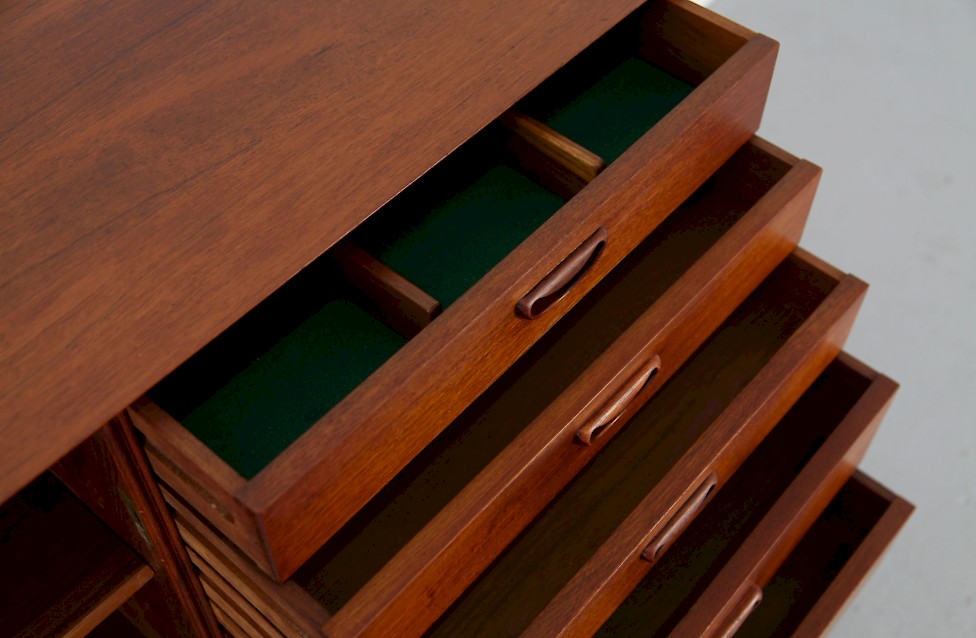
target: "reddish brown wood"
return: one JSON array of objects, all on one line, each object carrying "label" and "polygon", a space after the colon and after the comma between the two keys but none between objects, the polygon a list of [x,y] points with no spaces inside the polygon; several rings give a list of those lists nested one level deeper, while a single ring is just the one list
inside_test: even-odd
[{"label": "reddish brown wood", "polygon": [[[695,370],[714,369],[714,384],[742,382],[727,405],[710,392],[727,396],[733,391],[715,386],[699,399],[702,378],[692,377],[685,394],[679,394],[678,375],[641,414],[546,511],[437,624],[433,635],[507,635],[528,629],[528,634],[550,636],[581,626],[597,627],[650,567],[639,555],[708,474],[714,471],[722,484],[837,352],[850,327],[866,288],[864,284],[849,276],[837,282],[796,255],[775,271],[694,359]],[[786,321],[784,312],[796,318],[795,331],[775,327],[777,321]],[[716,404],[724,410],[707,420],[701,412]],[[761,334],[780,336],[776,346]]]},{"label": "reddish brown wood", "polygon": [[220,586],[215,583],[221,580],[218,574],[211,572],[200,574],[201,581],[203,588],[213,605],[221,610],[250,635],[259,638],[283,638],[283,635],[241,597],[233,588]]},{"label": "reddish brown wood", "polygon": [[754,584],[748,584],[738,596],[734,605],[729,611],[728,616],[724,617],[713,633],[706,635],[710,638],[732,638],[747,619],[749,615],[760,603],[762,599],[762,590]]},{"label": "reddish brown wood", "polygon": [[349,240],[343,241],[332,248],[330,254],[336,261],[346,277],[374,303],[384,321],[409,339],[426,327],[441,311],[440,303],[417,286]]},{"label": "reddish brown wood", "polygon": [[869,384],[856,404],[832,430],[830,436],[783,493],[771,509],[671,632],[670,636],[706,635],[717,630],[730,613],[730,608],[735,602],[733,595],[746,582],[763,587],[856,469],[884,416],[897,388],[897,384],[843,353],[836,364],[850,371],[852,377],[861,377]]},{"label": "reddish brown wood", "polygon": [[608,239],[608,234],[605,228],[601,226],[589,237],[585,240],[523,297],[516,304],[516,309],[526,319],[535,319],[551,308],[569,292],[574,284],[591,268],[602,253]]},{"label": "reddish brown wood", "polygon": [[[270,566],[277,578],[286,578],[515,360],[747,139],[759,122],[778,45],[762,36],[753,36],[684,101],[459,300],[446,310],[436,323],[418,335],[304,435],[229,499],[221,494],[208,494],[205,499],[220,502],[226,511],[241,505],[257,519],[260,529],[244,547],[257,563]],[[529,323],[512,313],[515,303],[599,226],[606,227],[610,239],[599,259],[555,308]],[[219,462],[212,453],[199,456],[195,453],[178,464],[181,474],[198,479]],[[212,516],[211,510],[201,510],[217,528],[230,536],[238,531],[221,516]],[[679,17],[688,9],[683,2],[667,3],[667,10]],[[163,429],[150,425],[145,431],[152,443]],[[397,436],[389,436],[388,423],[397,423]],[[265,553],[254,553],[253,545],[264,543]]]},{"label": "reddish brown wood", "polygon": [[0,188],[4,203],[0,227],[0,467],[1,502],[94,431],[420,175],[637,6],[640,0],[542,2],[504,7],[488,2],[432,4],[414,1],[321,3],[305,0],[277,9],[222,0],[6,2],[0,33]]},{"label": "reddish brown wood", "polygon": [[[408,616],[420,626],[432,622],[466,584],[471,581],[613,435],[616,426],[589,449],[574,443],[577,430],[651,354],[660,353],[662,368],[643,394],[617,418],[624,424],[764,276],[787,254],[801,233],[820,169],[790,157],[799,164],[792,168],[777,156],[747,148],[717,176],[712,193],[681,210],[678,215],[628,261],[623,275],[612,279],[613,292],[593,292],[608,303],[589,301],[571,316],[584,312],[587,339],[601,329],[601,322],[619,321],[621,310],[644,296],[649,279],[674,282],[593,366],[527,425],[523,433],[388,562],[337,615],[329,629],[340,635],[358,635],[369,627],[378,635],[394,629],[405,632],[403,618]],[[685,272],[683,260],[704,250],[693,233],[683,234],[680,219],[696,220],[706,210],[723,217],[730,210],[749,210]],[[533,387],[484,416],[487,425],[523,422],[518,413],[532,403]],[[402,522],[376,526],[375,533],[390,537],[383,529]],[[756,182],[760,173],[773,182]]]},{"label": "reddish brown wood", "polygon": [[256,638],[251,634],[243,627],[239,624],[235,618],[228,614],[218,605],[214,604],[213,611],[223,629],[225,634],[235,638]]},{"label": "reddish brown wood", "polygon": [[18,638],[53,636],[82,637],[118,608],[153,577],[153,570],[52,477],[46,474],[0,508],[0,575],[0,625],[5,635]]},{"label": "reddish brown wood", "polygon": [[585,445],[592,445],[594,441],[605,433],[620,421],[622,416],[633,404],[637,397],[655,377],[661,366],[661,361],[658,355],[654,354],[641,363],[635,373],[629,378],[623,378],[624,385],[616,389],[614,393],[576,433],[576,440]]},{"label": "reddish brown wood", "polygon": [[149,635],[172,636],[210,636],[216,632],[216,625],[208,606],[202,603],[202,591],[169,514],[161,498],[143,452],[127,419],[123,415],[112,421],[66,456],[52,468],[53,472],[117,534],[129,544],[155,572],[156,576],[125,609],[127,617]]},{"label": "reddish brown wood", "polygon": [[682,504],[678,506],[673,516],[666,522],[658,533],[640,553],[641,558],[649,562],[655,562],[685,530],[700,512],[714,493],[718,485],[718,476],[713,472],[707,476]]},{"label": "reddish brown wood", "polygon": [[190,556],[197,568],[203,570],[208,567],[218,573],[283,634],[292,638],[323,638],[319,628],[328,621],[329,615],[319,604],[293,582],[277,583],[260,570],[224,538],[213,530],[190,508],[176,496],[163,487],[163,492],[176,514],[177,525],[184,540],[192,552]]},{"label": "reddish brown wood", "polygon": [[568,199],[576,194],[606,167],[602,158],[539,121],[515,110],[508,110],[497,122],[512,132],[507,142],[513,153],[513,158],[517,164],[548,188]]},{"label": "reddish brown wood", "polygon": [[[691,83],[698,83],[713,73],[736,51],[755,35],[753,32],[689,0],[677,0],[671,3],[680,8],[680,12],[672,11],[663,3],[652,4],[650,10],[642,20],[641,53],[649,59],[666,68],[673,74]],[[663,47],[657,44],[660,39],[669,42],[670,46]]]},{"label": "reddish brown wood", "polygon": [[764,602],[744,625],[739,635],[744,637],[789,636],[808,638],[824,635],[885,552],[914,509],[912,505],[860,471],[856,471],[782,566],[776,576],[789,579],[793,593],[786,597],[769,592],[775,583],[768,584]]}]

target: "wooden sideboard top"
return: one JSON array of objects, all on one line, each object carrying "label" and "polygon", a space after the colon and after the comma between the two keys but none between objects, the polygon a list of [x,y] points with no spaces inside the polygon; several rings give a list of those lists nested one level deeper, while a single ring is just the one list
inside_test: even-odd
[{"label": "wooden sideboard top", "polygon": [[16,0],[0,8],[0,501],[6,499],[182,362],[415,179],[641,3],[637,0],[539,0],[533,3],[476,1],[433,3],[426,0],[334,1],[300,0],[272,5],[218,0]]}]

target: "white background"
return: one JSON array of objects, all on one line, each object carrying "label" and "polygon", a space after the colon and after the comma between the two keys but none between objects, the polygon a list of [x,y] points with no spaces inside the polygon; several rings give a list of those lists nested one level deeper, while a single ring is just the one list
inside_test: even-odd
[{"label": "white background", "polygon": [[847,346],[849,352],[903,384],[861,468],[916,504],[918,508],[876,571],[832,630],[832,638],[976,636],[976,295],[976,0],[713,0],[712,9],[782,43],[760,135],[825,168],[802,245],[872,285]]}]

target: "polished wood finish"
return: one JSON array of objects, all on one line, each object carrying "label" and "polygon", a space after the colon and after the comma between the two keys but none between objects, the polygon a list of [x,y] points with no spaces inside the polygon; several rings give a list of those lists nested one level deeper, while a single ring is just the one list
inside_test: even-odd
[{"label": "polished wood finish", "polygon": [[0,508],[0,574],[0,621],[4,634],[12,637],[83,636],[120,607],[134,593],[153,578],[153,570],[125,545],[52,477],[44,475]]},{"label": "polished wood finish", "polygon": [[[775,571],[824,509],[850,477],[863,457],[893,398],[898,385],[843,353],[834,365],[852,373],[850,384],[858,383],[857,376],[869,383],[858,401],[831,432],[827,441],[820,447],[745,543],[739,549],[671,633],[675,638],[687,635],[707,635],[715,630],[731,614],[729,592],[742,587],[743,582],[763,588]],[[844,370],[837,370],[835,374],[845,374]]]},{"label": "polished wood finish", "polygon": [[527,319],[535,319],[558,303],[593,265],[602,253],[608,240],[608,234],[605,228],[601,226],[575,249],[524,296],[516,304],[516,311]]},{"label": "polished wood finish", "polygon": [[[809,388],[735,474],[715,502],[663,560],[650,571],[600,629],[597,636],[716,636],[745,621],[751,609],[742,608],[767,581],[850,476],[862,457],[896,391],[895,383],[842,352]],[[577,626],[578,631],[589,635],[594,629]]]},{"label": "polished wood finish", "polygon": [[[285,579],[486,388],[739,147],[758,126],[777,49],[776,43],[756,34],[740,46],[722,50],[728,59],[679,105],[454,304],[256,476],[246,482],[217,457],[143,399],[134,404],[131,416],[153,445],[172,465],[166,470],[190,478],[196,485],[177,488],[219,529],[239,542],[252,559],[279,579]],[[512,312],[515,304],[601,225],[610,237],[599,258],[551,310],[529,322]],[[665,2],[664,12],[675,21],[700,19],[702,13],[685,1]],[[397,424],[397,436],[389,436],[389,422]]]},{"label": "polished wood finish", "polygon": [[176,523],[190,551],[190,556],[198,569],[204,570],[208,567],[219,574],[282,633],[291,638],[322,637],[320,629],[330,618],[329,614],[310,596],[293,582],[277,583],[252,563],[215,531],[176,495],[164,488],[163,492],[175,513]]},{"label": "polished wood finish", "polygon": [[220,609],[249,635],[258,638],[283,638],[283,636],[259,614],[255,612],[232,588],[221,587],[215,584],[213,574],[201,573],[201,581],[205,591],[215,608]]},{"label": "polished wood finish", "polygon": [[850,275],[838,281],[795,254],[769,276],[671,381],[546,510],[436,625],[432,636],[505,635],[526,631],[529,635],[550,636],[597,616],[596,627],[652,566],[640,554],[663,529],[709,474],[716,473],[720,487],[837,353],[852,324],[866,287]]},{"label": "polished wood finish", "polygon": [[[778,45],[687,0],[454,5],[297,3],[276,11],[194,0],[166,4],[14,0],[0,24],[0,187],[9,208],[0,226],[0,504],[49,466],[114,532],[87,533],[93,517],[77,503],[81,546],[111,549],[62,559],[64,538],[44,516],[61,516],[64,501],[18,511],[20,495],[0,508],[0,548],[0,562],[34,578],[0,598],[0,626],[32,635],[130,634],[283,638],[412,635],[474,634],[590,635],[638,579],[666,570],[669,596],[683,598],[672,634],[714,637],[768,630],[813,635],[823,631],[910,512],[911,506],[860,474],[850,481],[819,520],[812,522],[861,458],[895,384],[843,354],[833,362],[865,385],[863,395],[823,442],[782,433],[813,400],[804,390],[846,339],[865,285],[796,247],[820,170],[751,136],[759,124]],[[188,367],[266,310],[308,280],[354,309],[348,325],[376,326],[377,341],[346,339],[343,364],[295,374],[334,391],[295,420],[283,409],[276,426],[233,431],[243,450],[265,449],[245,460],[223,445],[223,403],[189,417],[197,391],[176,393],[187,401],[153,402]],[[505,208],[518,233],[467,232],[465,215],[450,217],[448,236],[482,262],[472,271],[460,256],[425,263],[459,275],[453,288],[414,272],[441,300],[361,248],[379,224],[410,216],[416,193],[481,152],[511,177],[484,186],[533,193]],[[682,556],[707,557],[713,544],[728,546],[688,595]],[[803,595],[784,607],[778,578],[802,582]],[[703,532],[732,509],[748,524]],[[604,98],[627,86],[612,116],[598,117]],[[336,315],[325,313],[309,334],[329,334]],[[839,415],[849,398],[844,392],[825,412]]]},{"label": "polished wood finish", "polygon": [[764,601],[743,626],[738,635],[744,638],[764,636],[789,636],[808,638],[824,635],[893,540],[914,509],[912,505],[858,470],[814,525],[765,588]]},{"label": "polished wood finish", "polygon": [[335,259],[343,273],[355,287],[362,291],[376,306],[381,317],[386,323],[408,338],[413,337],[427,326],[443,310],[439,302],[417,286],[352,242],[343,240],[330,251],[331,258]]},{"label": "polished wood finish", "polygon": [[183,546],[160,495],[142,448],[126,418],[122,415],[110,422],[53,466],[52,471],[60,480],[151,567],[155,574],[154,578],[134,596],[123,611],[130,620],[150,635],[203,637],[213,635],[217,628],[209,607],[202,602],[202,593]]},{"label": "polished wood finish", "polygon": [[[329,626],[330,633],[355,635],[364,631],[405,631],[404,616],[421,625],[430,622],[470,582],[677,369],[689,355],[788,252],[800,236],[820,170],[758,139],[740,151],[688,202],[532,350],[438,440],[366,510],[383,513],[362,515],[342,532],[342,540],[325,546],[323,554],[335,553],[330,598],[343,607]],[[589,448],[576,443],[578,430],[591,422],[629,381],[658,351],[664,363],[658,374]],[[466,549],[473,544],[481,548],[476,556]],[[159,473],[165,482],[175,479],[167,472]]]},{"label": "polished wood finish", "polygon": [[513,109],[508,111],[499,118],[498,123],[510,131],[507,143],[513,152],[513,160],[542,184],[567,199],[575,195],[598,175],[606,166],[602,158],[541,122]]},{"label": "polished wood finish", "polygon": [[443,4],[391,1],[370,4],[298,2],[270,13],[266,6],[242,6],[230,1],[6,2],[0,32],[0,190],[5,198],[0,221],[0,300],[0,501],[8,498],[423,173],[637,6],[640,0],[541,2],[500,6],[488,2]]}]

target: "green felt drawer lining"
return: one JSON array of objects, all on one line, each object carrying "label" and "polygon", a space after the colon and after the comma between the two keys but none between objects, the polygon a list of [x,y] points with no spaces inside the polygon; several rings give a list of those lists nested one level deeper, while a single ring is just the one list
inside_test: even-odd
[{"label": "green felt drawer lining", "polygon": [[[401,348],[406,341],[341,290],[311,309],[305,301],[297,321],[242,321],[252,327],[233,327],[218,346],[187,364],[150,394],[161,406],[245,478],[249,480]],[[557,211],[565,201],[503,161],[498,139],[488,130],[467,143],[367,221],[352,237],[366,250],[448,307]],[[573,95],[540,87],[541,102],[549,101],[547,123],[611,160],[616,157],[680,101],[692,88],[640,59],[628,58],[600,73],[589,72],[575,78],[586,87]],[[234,361],[214,363],[220,356]]]}]

